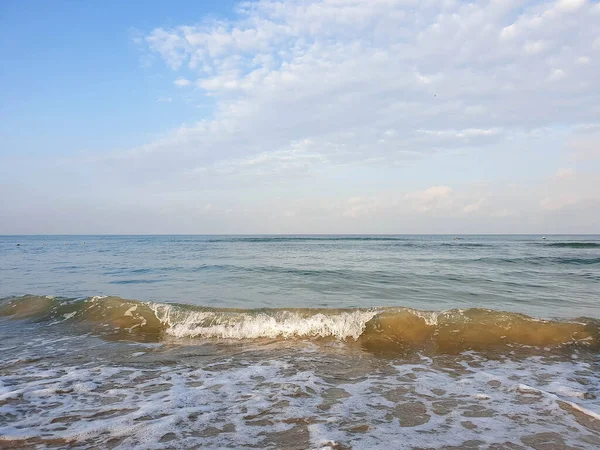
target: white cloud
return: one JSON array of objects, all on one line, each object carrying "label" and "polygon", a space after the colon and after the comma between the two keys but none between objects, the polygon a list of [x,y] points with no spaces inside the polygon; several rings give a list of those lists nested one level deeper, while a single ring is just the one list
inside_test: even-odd
[{"label": "white cloud", "polygon": [[174,82],[175,85],[179,87],[185,87],[190,85],[191,83],[191,81],[185,78],[177,78]]},{"label": "white cloud", "polygon": [[577,63],[582,65],[586,65],[590,64],[591,60],[589,57],[585,56],[580,56],[582,57],[577,58]]},{"label": "white cloud", "polygon": [[288,148],[269,152],[263,152],[249,157],[221,160],[205,166],[199,166],[191,170],[191,173],[198,174],[205,174],[210,173],[222,176],[260,176],[282,174],[289,175],[303,172],[314,165],[326,164],[328,162],[326,157],[315,149],[314,143],[307,139],[302,141],[292,143]]},{"label": "white cloud", "polygon": [[341,215],[354,218],[365,216],[372,216],[380,205],[380,201],[376,198],[367,196],[351,197],[346,202],[346,207]]},{"label": "white cloud", "polygon": [[416,211],[422,213],[447,208],[452,204],[453,189],[447,186],[434,186],[422,191],[412,192],[405,195],[406,200],[411,201]]},{"label": "white cloud", "polygon": [[540,206],[545,210],[553,211],[562,209],[569,206],[576,204],[579,200],[579,198],[575,196],[560,196],[556,197],[546,197],[540,202]]},{"label": "white cloud", "polygon": [[566,12],[570,12],[575,11],[581,8],[586,4],[587,0],[559,0],[556,6],[558,10]]},{"label": "white cloud", "polygon": [[162,96],[157,99],[159,103],[160,102],[165,103],[170,103],[172,102],[172,98],[170,97],[166,97]]},{"label": "white cloud", "polygon": [[519,34],[519,30],[516,24],[512,24],[507,26],[502,29],[500,35],[501,39],[502,39],[506,40],[515,38]]},{"label": "white cloud", "polygon": [[555,176],[559,179],[564,179],[569,178],[575,175],[575,170],[572,168],[562,168],[557,171]]},{"label": "white cloud", "polygon": [[[544,87],[539,80],[559,81],[568,75],[563,68],[590,50],[595,37],[590,16],[594,4],[578,1],[561,1],[553,3],[519,2],[446,2],[443,6],[427,2],[324,0],[278,2],[265,0],[240,5],[238,17],[230,21],[213,20],[153,30],[145,36],[149,51],[162,58],[171,69],[195,73],[198,81],[194,84],[217,102],[213,117],[195,125],[189,125],[152,144],[152,153],[162,152],[173,156],[173,150],[190,154],[191,148],[203,149],[199,154],[220,154],[226,160],[278,151],[306,138],[336,153],[323,155],[328,159],[379,160],[383,163],[464,146],[475,146],[504,140],[519,129],[589,121],[591,111],[576,106],[580,98],[591,104],[598,94],[589,95],[597,82],[591,72],[569,73],[570,85]],[[205,157],[197,157],[192,165],[206,165]],[[192,83],[185,77],[174,82],[179,86]],[[587,90],[570,88],[584,83]],[[395,135],[384,135],[391,128]]]},{"label": "white cloud", "polygon": [[415,192],[406,195],[410,198],[415,198],[421,201],[426,202],[430,202],[448,198],[453,192],[452,188],[445,186],[433,186],[421,192]]},{"label": "white cloud", "polygon": [[466,139],[482,137],[497,136],[501,134],[503,130],[499,128],[487,129],[467,128],[469,129],[455,130],[417,130],[418,133],[439,137],[443,137],[461,139]]},{"label": "white cloud", "polygon": [[565,78],[566,74],[562,69],[553,69],[548,78],[549,81],[558,81],[564,78]]},{"label": "white cloud", "polygon": [[476,202],[465,205],[462,209],[463,213],[473,213],[479,211],[484,203],[484,199],[480,198],[482,199],[477,200]]},{"label": "white cloud", "polygon": [[546,49],[547,45],[545,42],[540,40],[541,41],[527,42],[526,42],[523,48],[524,48],[525,53],[530,54],[537,54],[542,52]]}]

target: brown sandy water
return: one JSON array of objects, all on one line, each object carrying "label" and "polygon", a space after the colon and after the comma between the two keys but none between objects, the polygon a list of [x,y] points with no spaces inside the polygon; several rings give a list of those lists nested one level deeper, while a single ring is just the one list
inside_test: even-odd
[{"label": "brown sandy water", "polygon": [[3,300],[0,311],[0,448],[290,448],[294,449],[449,448],[571,449],[600,447],[600,364],[598,349],[598,323],[592,319],[545,321],[514,313],[477,309],[430,312],[405,308],[355,309],[219,309],[149,303],[114,298],[71,300],[29,296]]}]

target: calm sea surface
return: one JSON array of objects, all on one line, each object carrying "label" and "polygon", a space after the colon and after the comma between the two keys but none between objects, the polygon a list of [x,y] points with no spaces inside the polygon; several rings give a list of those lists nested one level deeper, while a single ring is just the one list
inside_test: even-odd
[{"label": "calm sea surface", "polygon": [[131,299],[184,303],[204,306],[250,308],[273,307],[348,307],[403,306],[429,310],[476,307],[520,312],[540,317],[600,316],[600,236],[532,236],[461,236],[458,241],[452,236],[171,236],[90,236],[14,237],[0,237],[0,296],[31,294],[70,297],[113,295]]}]

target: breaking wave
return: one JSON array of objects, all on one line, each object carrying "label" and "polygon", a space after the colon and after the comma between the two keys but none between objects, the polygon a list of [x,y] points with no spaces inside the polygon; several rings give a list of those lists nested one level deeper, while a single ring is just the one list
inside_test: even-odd
[{"label": "breaking wave", "polygon": [[584,318],[569,321],[542,320],[516,313],[475,308],[443,311],[423,311],[399,307],[386,307],[367,309],[236,309],[199,307],[190,305],[155,303],[121,299],[117,297],[95,297],[84,299],[68,299],[45,296],[23,296],[0,300],[0,315],[8,318],[34,321],[49,325],[59,325],[86,332],[93,332],[110,339],[126,339],[151,342],[166,340],[197,339],[234,340],[335,339],[373,351],[407,351],[420,350],[438,353],[453,353],[469,350],[483,351],[517,345],[542,349],[574,346],[596,350],[600,350],[600,320]]}]

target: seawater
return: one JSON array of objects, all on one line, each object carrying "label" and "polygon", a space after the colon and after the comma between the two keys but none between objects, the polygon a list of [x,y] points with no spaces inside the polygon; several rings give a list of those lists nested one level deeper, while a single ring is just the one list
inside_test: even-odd
[{"label": "seawater", "polygon": [[295,448],[299,449],[442,448],[599,448],[600,438],[600,236],[409,236],[10,236],[0,237],[0,448]]}]

